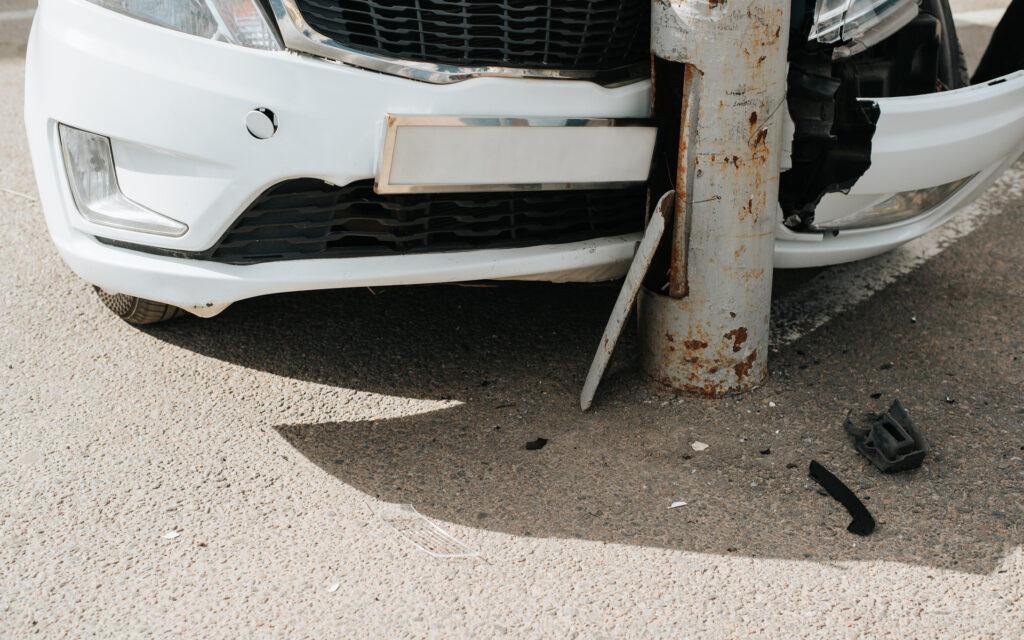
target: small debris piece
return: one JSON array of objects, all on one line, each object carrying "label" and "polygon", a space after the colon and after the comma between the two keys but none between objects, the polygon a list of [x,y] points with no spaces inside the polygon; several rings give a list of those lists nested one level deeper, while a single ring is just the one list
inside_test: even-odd
[{"label": "small debris piece", "polygon": [[387,526],[420,549],[432,556],[442,558],[478,557],[478,552],[453,537],[421,514],[410,504],[383,504],[373,512]]},{"label": "small debris piece", "polygon": [[727,547],[727,551],[731,553],[736,552],[737,550],[736,548],[732,547],[728,548]]},{"label": "small debris piece", "polygon": [[161,536],[165,539],[174,539],[180,536],[180,532],[174,530],[171,531],[166,532]]},{"label": "small debris piece", "polygon": [[794,463],[787,463],[786,466],[787,469],[794,469],[798,468],[798,465]]},{"label": "small debris piece", "polygon": [[771,450],[770,448],[766,448],[766,449],[760,451],[761,456],[766,456],[771,454]]},{"label": "small debris piece", "polygon": [[340,583],[334,583],[327,588],[328,593],[333,593],[337,591],[340,587]]},{"label": "small debris piece", "polygon": [[548,440],[544,438],[538,438],[525,444],[525,449],[530,450],[538,450],[543,448],[547,444]]},{"label": "small debris piece", "polygon": [[877,467],[884,472],[890,473],[919,467],[928,451],[928,446],[921,431],[910,419],[904,407],[898,399],[893,402],[888,411],[882,414],[864,414],[855,424],[851,410],[844,423],[844,429],[853,437],[857,449]]},{"label": "small debris piece", "polygon": [[944,396],[944,401],[948,404],[952,404],[956,403],[956,400],[952,398],[948,395]]},{"label": "small debris piece", "polygon": [[691,445],[692,449],[696,451],[703,451],[707,449],[709,445],[698,441],[694,441]]},{"label": "small debris piece", "polygon": [[917,321],[917,317],[912,315],[910,319],[911,323],[916,323]]},{"label": "small debris piece", "polygon": [[885,364],[884,364],[879,367],[880,370],[885,370],[892,369],[894,365],[894,363],[890,362]]},{"label": "small debris piece", "polygon": [[775,402],[773,401],[769,401],[768,406],[771,407],[775,407],[777,406]]},{"label": "small debris piece", "polygon": [[687,503],[683,501],[676,501],[678,502],[673,502],[667,509],[671,509],[687,505]]},{"label": "small debris piece", "polygon": [[853,519],[846,529],[855,535],[867,536],[874,531],[876,524],[873,517],[864,505],[851,490],[834,475],[817,462],[812,460],[809,467],[809,476],[826,490],[829,495],[841,503],[848,511]]},{"label": "small debris piece", "polygon": [[878,392],[870,394],[870,397],[873,399],[877,399],[881,398],[882,394],[883,393]]}]

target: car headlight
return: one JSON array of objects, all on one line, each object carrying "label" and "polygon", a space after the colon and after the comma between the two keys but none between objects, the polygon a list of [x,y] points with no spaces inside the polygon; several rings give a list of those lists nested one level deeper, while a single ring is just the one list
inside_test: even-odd
[{"label": "car headlight", "polygon": [[838,59],[859,53],[890,36],[910,22],[919,14],[918,0],[817,0],[812,27],[808,39],[828,44],[838,44],[833,51],[833,58]]},{"label": "car headlight", "polygon": [[268,50],[282,50],[281,45],[258,0],[87,0],[95,4],[150,23],[198,36],[252,48]]},{"label": "car headlight", "polygon": [[859,229],[884,225],[904,221],[937,207],[952,197],[974,177],[974,175],[958,180],[933,187],[897,193],[870,207],[840,217],[827,220],[814,220],[811,225],[811,229],[824,231]]}]

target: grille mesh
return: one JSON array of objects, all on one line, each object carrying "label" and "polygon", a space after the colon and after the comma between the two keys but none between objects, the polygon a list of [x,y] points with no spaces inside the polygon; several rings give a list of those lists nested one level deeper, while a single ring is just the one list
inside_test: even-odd
[{"label": "grille mesh", "polygon": [[341,188],[311,178],[283,182],[259,196],[213,249],[187,257],[239,264],[248,264],[280,260],[368,256],[530,246],[571,242],[641,231],[646,193],[643,187],[613,190],[411,195],[376,195],[370,181],[360,181]]},{"label": "grille mesh", "polygon": [[496,66],[529,69],[550,69],[607,72],[625,69],[649,61],[649,38],[650,2],[646,0],[505,0],[483,2],[479,0],[295,0],[300,12],[311,27],[340,44],[364,52],[408,60],[460,66]]}]

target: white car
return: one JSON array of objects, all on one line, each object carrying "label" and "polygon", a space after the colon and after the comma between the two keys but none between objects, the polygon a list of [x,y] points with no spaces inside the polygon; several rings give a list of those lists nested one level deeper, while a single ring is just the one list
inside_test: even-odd
[{"label": "white car", "polygon": [[[500,279],[596,282],[624,275],[643,227],[655,135],[650,119],[649,4],[640,0],[175,0],[40,0],[28,47],[25,120],[39,189],[50,233],[64,260],[98,291],[108,306],[131,323],[155,322],[185,311],[211,317],[235,301],[266,294],[313,289]],[[822,266],[883,253],[942,224],[995,180],[1024,150],[1024,71],[969,87],[946,0],[794,0],[786,122],[793,141],[784,151],[775,263],[782,268]]]}]

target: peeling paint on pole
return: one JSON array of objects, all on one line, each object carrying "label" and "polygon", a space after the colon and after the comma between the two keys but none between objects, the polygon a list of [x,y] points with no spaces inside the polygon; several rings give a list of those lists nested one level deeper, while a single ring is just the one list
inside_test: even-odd
[{"label": "peeling paint on pole", "polygon": [[643,368],[648,376],[676,390],[710,397],[746,391],[760,384],[766,375],[774,236],[778,215],[777,199],[790,6],[788,1],[720,0],[654,0],[652,8],[652,52],[663,59],[685,63],[679,161],[676,176],[676,209],[668,295],[642,290],[639,303]]}]

